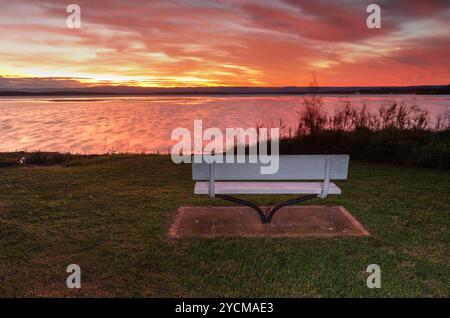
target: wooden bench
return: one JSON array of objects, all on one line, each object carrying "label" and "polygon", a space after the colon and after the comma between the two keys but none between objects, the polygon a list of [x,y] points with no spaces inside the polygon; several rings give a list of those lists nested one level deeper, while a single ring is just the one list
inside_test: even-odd
[{"label": "wooden bench", "polygon": [[[341,194],[341,189],[330,180],[346,180],[349,162],[349,155],[279,155],[279,170],[274,174],[261,174],[261,163],[248,163],[247,158],[245,163],[227,163],[209,163],[202,160],[200,164],[193,161],[192,168],[193,181],[196,181],[194,194],[204,194],[251,207],[258,213],[262,223],[270,223],[276,211],[285,206],[301,202],[318,197],[324,199],[330,194]],[[272,207],[266,215],[255,203],[231,196],[241,194],[302,194],[303,196],[280,203]]]}]

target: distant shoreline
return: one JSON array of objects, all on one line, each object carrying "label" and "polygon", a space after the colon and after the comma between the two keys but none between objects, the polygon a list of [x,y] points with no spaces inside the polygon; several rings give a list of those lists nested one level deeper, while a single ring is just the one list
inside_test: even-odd
[{"label": "distant shoreline", "polygon": [[59,96],[141,96],[194,95],[294,95],[302,95],[314,93],[319,94],[343,94],[350,95],[367,94],[388,95],[395,94],[428,95],[450,95],[450,85],[431,85],[426,86],[385,87],[321,87],[317,88],[303,87],[203,87],[155,88],[133,87],[92,87],[80,89],[76,89],[34,90],[6,90],[0,91],[0,96]]}]

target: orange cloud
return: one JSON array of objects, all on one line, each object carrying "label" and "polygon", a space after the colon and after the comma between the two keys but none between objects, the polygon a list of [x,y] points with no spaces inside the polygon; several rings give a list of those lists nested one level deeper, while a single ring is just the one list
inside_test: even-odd
[{"label": "orange cloud", "polygon": [[[134,1],[78,0],[82,14],[82,29],[68,29],[64,26],[67,14],[61,1],[13,1],[0,0],[2,8],[0,15],[0,26],[2,33],[0,40],[0,75],[28,78],[71,78],[79,86],[97,84],[151,86],[305,86],[314,73],[323,86],[445,84],[449,83],[450,71],[448,59],[450,24],[450,7],[447,1],[432,0],[428,1],[379,1],[382,11],[382,29],[369,30],[364,23],[367,16],[365,9],[370,1],[351,2],[345,0],[332,2],[314,0],[254,1]],[[70,85],[75,83],[60,80],[59,84]]]}]

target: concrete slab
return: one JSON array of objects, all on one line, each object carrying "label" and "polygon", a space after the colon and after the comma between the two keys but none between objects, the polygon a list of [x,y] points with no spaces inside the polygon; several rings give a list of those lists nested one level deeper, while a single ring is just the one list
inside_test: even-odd
[{"label": "concrete slab", "polygon": [[[174,238],[189,237],[203,237],[207,238],[220,237],[332,237],[355,236],[370,236],[368,232],[343,206],[292,206],[283,208],[276,212],[271,224],[261,224],[258,215],[253,209],[245,207],[180,207],[177,211],[176,218],[169,231],[169,236]],[[269,209],[269,206],[262,209]]]}]

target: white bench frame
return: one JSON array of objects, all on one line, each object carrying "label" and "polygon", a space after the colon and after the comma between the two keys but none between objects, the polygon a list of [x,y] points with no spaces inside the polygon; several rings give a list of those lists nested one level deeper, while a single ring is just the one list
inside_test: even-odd
[{"label": "white bench frame", "polygon": [[[315,179],[322,182],[273,182],[279,178],[286,180],[289,177],[285,174],[276,176],[266,175],[257,179],[269,180],[272,182],[255,182],[239,181],[240,176],[223,176],[222,170],[222,180],[227,180],[237,178],[238,182],[227,182],[221,183],[217,188],[216,163],[212,162],[203,163],[195,169],[196,163],[192,165],[194,180],[209,180],[205,182],[196,182],[194,194],[207,194],[212,198],[216,197],[229,201],[251,207],[257,212],[263,224],[271,223],[274,213],[285,206],[306,201],[317,197],[324,199],[330,194],[340,194],[341,190],[331,181],[332,170],[334,162],[339,161],[339,167],[335,167],[333,172],[336,179],[343,180],[347,179],[349,155],[302,155],[300,156],[283,156],[301,160],[303,156],[310,161],[318,160],[314,168],[319,171],[305,171],[296,174],[299,175],[304,175],[308,177],[294,177],[295,180],[308,180]],[[228,194],[306,194],[303,196],[282,202],[275,205],[265,214],[262,209],[252,202],[231,196]],[[317,169],[318,162],[323,162],[323,168]],[[204,171],[204,165],[208,165],[208,171]],[[227,165],[227,163],[220,163],[220,165]],[[247,163],[248,166],[253,163]]]}]

